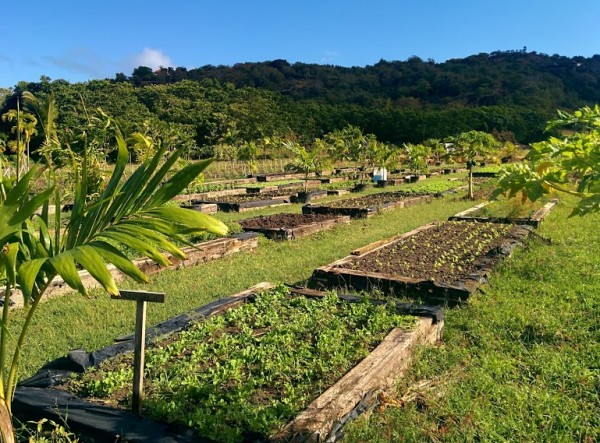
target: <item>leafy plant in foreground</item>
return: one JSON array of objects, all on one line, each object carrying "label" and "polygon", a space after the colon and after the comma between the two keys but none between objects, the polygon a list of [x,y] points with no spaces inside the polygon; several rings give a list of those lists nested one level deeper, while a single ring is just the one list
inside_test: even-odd
[{"label": "leafy plant in foreground", "polygon": [[504,193],[513,196],[522,191],[525,198],[535,201],[554,190],[576,196],[580,199],[570,216],[583,215],[600,211],[600,108],[597,104],[594,108],[584,107],[571,114],[559,111],[559,118],[548,123],[548,128],[565,127],[578,131],[563,138],[552,137],[546,141],[534,144],[526,158],[528,162],[509,165],[502,169],[497,189],[494,193],[494,197]]},{"label": "leafy plant in foreground", "polygon": [[[120,249],[127,247],[162,264],[170,264],[160,251],[163,250],[183,259],[185,255],[173,240],[183,241],[183,235],[206,231],[224,235],[228,230],[223,223],[202,213],[165,205],[210,164],[209,160],[186,166],[167,180],[167,174],[183,152],[181,148],[167,155],[163,146],[152,159],[144,163],[126,180],[122,180],[128,158],[126,143],[119,129],[111,124],[113,138],[117,146],[117,160],[111,177],[102,193],[94,199],[88,200],[89,193],[86,154],[84,149],[81,165],[76,174],[73,210],[65,230],[57,229],[52,232],[47,228],[50,223],[49,201],[61,208],[61,194],[52,182],[40,192],[32,193],[33,183],[42,171],[33,168],[13,184],[0,183],[0,269],[0,280],[5,286],[0,337],[0,432],[4,442],[14,442],[11,414],[12,399],[18,376],[20,351],[24,345],[32,319],[39,306],[43,296],[53,279],[59,276],[72,288],[85,295],[86,291],[77,269],[84,268],[109,293],[118,294],[117,286],[106,265],[110,263],[117,267],[121,272],[139,282],[148,282],[147,278]],[[27,314],[14,348],[8,351],[8,326],[10,318],[10,295],[13,288],[22,292]],[[60,226],[60,209],[53,214],[55,226]]]}]

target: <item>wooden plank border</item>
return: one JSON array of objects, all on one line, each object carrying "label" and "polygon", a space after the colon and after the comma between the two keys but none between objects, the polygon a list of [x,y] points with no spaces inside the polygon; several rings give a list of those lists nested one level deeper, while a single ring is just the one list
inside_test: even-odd
[{"label": "wooden plank border", "polygon": [[334,207],[326,205],[317,205],[307,204],[302,207],[302,214],[322,214],[343,215],[347,215],[353,218],[368,218],[372,216],[376,213],[386,211],[408,207],[433,201],[434,195],[429,194],[412,197],[407,197],[400,200],[390,202],[382,205],[366,207],[352,207],[350,201],[346,207]]},{"label": "wooden plank border", "polygon": [[305,224],[294,228],[251,228],[245,229],[245,231],[256,232],[265,235],[267,238],[275,240],[294,240],[321,231],[331,229],[339,224],[345,224],[350,223],[351,219],[349,216],[338,216],[333,219]]},{"label": "wooden plank border", "polygon": [[453,305],[466,302],[469,298],[482,284],[486,283],[488,278],[497,262],[506,257],[510,256],[515,248],[523,243],[530,233],[532,228],[525,226],[521,226],[510,236],[505,239],[501,246],[478,258],[475,263],[477,270],[461,281],[451,282],[418,279],[364,271],[344,267],[358,258],[390,245],[404,238],[435,226],[431,223],[401,235],[375,242],[353,251],[350,255],[314,270],[310,281],[319,288],[343,288],[354,290],[371,292],[377,290],[393,295],[421,299],[428,303]]},{"label": "wooden plank border", "polygon": [[553,199],[534,212],[530,217],[479,217],[470,215],[489,204],[491,202],[485,202],[454,215],[448,218],[449,221],[463,221],[472,222],[491,223],[512,224],[532,226],[532,227],[537,228],[548,215],[554,207],[558,204],[559,200],[557,199]]}]

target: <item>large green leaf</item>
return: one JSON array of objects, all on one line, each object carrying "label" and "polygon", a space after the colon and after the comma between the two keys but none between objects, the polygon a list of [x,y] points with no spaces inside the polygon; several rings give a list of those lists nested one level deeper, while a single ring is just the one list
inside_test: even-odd
[{"label": "large green leaf", "polygon": [[193,229],[197,232],[206,231],[219,235],[226,235],[228,231],[227,226],[219,220],[206,214],[201,213],[193,210],[169,206],[161,207],[145,211],[143,215],[149,215],[172,222],[187,228]]},{"label": "large green leaf", "polygon": [[31,181],[36,173],[38,172],[34,167],[23,176],[20,179],[12,188],[7,194],[4,203],[6,206],[10,206],[19,205],[27,196],[29,192]]},{"label": "large green leaf", "polygon": [[148,277],[135,266],[129,258],[116,248],[108,243],[101,241],[94,241],[89,243],[89,245],[95,248],[105,261],[114,265],[123,273],[128,276],[141,283],[146,283],[149,281]]},{"label": "large green leaf", "polygon": [[154,230],[145,228],[138,225],[126,223],[122,223],[109,228],[109,231],[114,232],[118,232],[126,234],[144,241],[156,246],[180,258],[186,258],[185,254],[177,247],[172,243],[166,240],[164,236]]},{"label": "large green leaf", "polygon": [[144,240],[128,233],[120,232],[113,230],[106,230],[101,233],[100,237],[116,241],[137,251],[144,256],[146,256],[152,259],[159,264],[166,266],[170,265],[170,262],[154,247]]},{"label": "large green leaf", "polygon": [[5,201],[0,204],[0,245],[6,243],[12,235],[16,234],[19,230],[22,222],[33,215],[49,198],[51,194],[47,190],[29,199],[29,182],[33,176],[33,169],[20,180],[18,184],[7,192]]},{"label": "large green leaf", "polygon": [[10,224],[15,225],[21,224],[25,220],[29,218],[48,201],[54,190],[52,186],[51,188],[46,189],[25,202],[18,210],[9,221]]},{"label": "large green leaf", "polygon": [[83,294],[87,294],[86,288],[83,285],[77,270],[73,255],[71,251],[67,250],[49,259],[49,262],[55,270],[71,288],[75,289]]},{"label": "large green leaf", "polygon": [[148,206],[153,207],[160,206],[169,201],[184,189],[201,173],[212,163],[213,159],[208,159],[187,166],[179,171],[169,180],[153,195],[152,199],[148,202]]},{"label": "large green leaf", "polygon": [[42,267],[49,258],[38,258],[23,263],[18,270],[18,281],[25,301],[29,300],[32,295],[34,285]]},{"label": "large green leaf", "polygon": [[[140,209],[155,206],[151,201],[157,189],[162,186],[164,179],[172,168],[175,163],[183,153],[183,147],[170,154],[165,162],[146,185],[145,198],[138,201],[135,207],[136,211]],[[160,149],[164,152],[165,146]]]},{"label": "large green leaf", "polygon": [[0,254],[0,258],[3,262],[7,280],[12,286],[16,286],[17,260],[17,255],[19,248],[18,243],[11,243],[3,246]]},{"label": "large green leaf", "polygon": [[83,245],[75,247],[71,252],[74,258],[94,279],[100,283],[107,292],[114,295],[118,294],[118,289],[113,277],[107,268],[102,258],[96,250],[91,245]]}]

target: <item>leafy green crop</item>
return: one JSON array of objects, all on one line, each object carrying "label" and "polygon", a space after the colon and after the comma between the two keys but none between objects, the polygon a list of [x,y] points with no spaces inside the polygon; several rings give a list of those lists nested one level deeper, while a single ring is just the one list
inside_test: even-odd
[{"label": "leafy green crop", "polygon": [[402,193],[413,194],[437,194],[464,186],[464,182],[460,181],[437,181],[431,182],[426,180],[425,182],[412,185],[408,185],[406,188],[401,191]]},{"label": "leafy green crop", "polygon": [[[204,436],[220,441],[241,441],[251,433],[266,435],[275,432],[301,411],[316,397],[364,357],[393,327],[411,328],[415,318],[398,315],[392,305],[375,305],[366,299],[357,303],[347,303],[332,295],[319,299],[291,296],[284,286],[257,296],[254,301],[194,325],[174,338],[170,337],[147,351],[145,415],[157,419],[191,426]],[[113,400],[127,403],[131,394],[130,379],[131,355],[127,355],[96,370],[90,371],[79,380],[71,382],[71,388],[83,395],[101,397],[113,396]]]}]

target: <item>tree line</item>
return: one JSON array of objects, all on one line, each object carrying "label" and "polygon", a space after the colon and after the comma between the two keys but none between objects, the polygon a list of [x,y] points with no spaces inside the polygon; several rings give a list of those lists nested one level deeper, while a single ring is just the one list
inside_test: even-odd
[{"label": "tree line", "polygon": [[[380,62],[373,66],[348,68],[297,63],[291,64],[284,60],[260,63],[245,63],[227,67],[206,66],[198,69],[164,68],[154,71],[146,67],[137,67],[130,77],[120,73],[113,79],[74,83],[42,77],[38,82],[22,82],[0,95],[0,116],[16,109],[18,99],[26,90],[43,99],[53,95],[58,110],[57,127],[59,133],[88,125],[92,114],[98,108],[107,111],[127,135],[138,132],[185,146],[192,157],[226,156],[224,146],[247,147],[257,143],[264,157],[279,155],[270,140],[285,139],[307,143],[328,133],[352,125],[384,142],[393,144],[420,143],[430,138],[443,139],[473,130],[494,134],[499,140],[529,144],[547,137],[545,123],[559,107],[568,110],[597,101],[600,93],[597,82],[600,71],[600,55],[590,58],[553,56],[521,51],[511,51],[476,55],[439,64],[413,57],[403,62]],[[6,149],[13,138],[11,121],[0,121],[0,149]],[[34,158],[43,140],[39,132],[31,134],[29,148]]]}]

